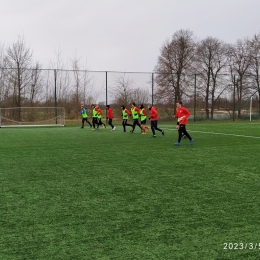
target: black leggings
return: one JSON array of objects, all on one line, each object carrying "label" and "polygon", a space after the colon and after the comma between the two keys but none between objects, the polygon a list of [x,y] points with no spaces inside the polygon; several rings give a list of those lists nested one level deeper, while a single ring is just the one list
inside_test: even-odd
[{"label": "black leggings", "polygon": [[110,125],[113,130],[114,126],[112,123],[112,119],[108,119],[108,125]]},{"label": "black leggings", "polygon": [[88,118],[82,118],[82,128],[84,128],[84,121],[85,121],[92,127],[91,123],[88,121]]},{"label": "black leggings", "polygon": [[133,130],[134,132],[135,128],[136,125],[140,127],[141,131],[142,130],[141,125],[139,123],[138,119],[134,119],[133,124]]},{"label": "black leggings", "polygon": [[102,118],[97,118],[97,127],[98,129],[100,125],[106,126],[105,125],[102,121]]},{"label": "black leggings", "polygon": [[127,119],[123,119],[122,123],[124,132],[126,132],[126,126],[130,126],[133,127],[133,125],[127,123]]},{"label": "black leggings", "polygon": [[151,129],[154,136],[155,134],[155,130],[157,130],[161,132],[163,132],[163,130],[157,127],[157,125],[158,121],[151,121]]},{"label": "black leggings", "polygon": [[189,140],[193,139],[191,137],[186,130],[186,125],[180,124],[179,127],[178,134],[179,132],[178,141],[179,142],[180,142],[183,135],[183,134],[186,135]]},{"label": "black leggings", "polygon": [[92,120],[93,129],[94,127],[95,129],[96,123],[98,126],[98,122],[96,117],[93,117]]}]

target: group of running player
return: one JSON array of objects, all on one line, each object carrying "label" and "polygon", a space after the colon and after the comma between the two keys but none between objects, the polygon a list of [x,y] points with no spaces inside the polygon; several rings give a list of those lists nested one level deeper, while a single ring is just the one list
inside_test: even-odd
[{"label": "group of running player", "polygon": [[[164,137],[164,131],[157,126],[158,122],[158,112],[155,106],[149,105],[147,107],[149,111],[149,119],[151,122],[151,127],[146,126],[147,118],[148,116],[143,104],[138,108],[133,101],[131,108],[131,112],[123,105],[121,106],[122,114],[122,120],[123,132],[126,132],[126,126],[130,126],[132,128],[130,132],[133,134],[137,125],[141,129],[141,134],[146,134],[146,130],[152,130],[152,137],[156,137],[156,130],[162,133]],[[192,144],[194,140],[191,137],[186,130],[187,119],[190,115],[188,110],[182,106],[182,102],[180,100],[177,104],[177,108],[176,113],[174,117],[177,118],[177,123],[176,127],[179,134],[178,138],[178,142],[173,143],[177,146],[179,146],[182,138],[184,136],[190,140],[190,144]],[[97,130],[101,126],[106,128],[106,125],[102,121],[102,111],[98,105],[91,104],[92,112],[92,124],[88,121],[88,117],[87,112],[83,105],[81,105],[82,124],[81,128],[84,128],[84,122],[86,121],[90,126],[93,130]],[[111,127],[111,131],[113,131],[117,128],[111,123],[114,117],[113,112],[109,104],[106,106],[107,112],[107,117],[108,123]],[[129,124],[127,121],[131,116],[133,120],[133,124]],[[139,116],[140,117],[141,125],[139,122]]]},{"label": "group of running player", "polygon": [[[123,121],[122,122],[123,127],[123,131],[126,132],[126,126],[131,126],[132,128],[131,133],[135,133],[134,132],[137,125],[141,130],[142,134],[146,134],[146,130],[152,130],[153,136],[154,137],[156,137],[155,130],[160,131],[164,136],[164,131],[157,127],[158,117],[158,113],[155,106],[148,105],[148,108],[150,112],[150,115],[149,120],[151,120],[151,128],[150,127],[146,126],[147,117],[147,113],[145,108],[144,107],[142,103],[138,109],[133,101],[131,108],[131,112],[123,105],[121,106],[122,112]],[[127,123],[129,116],[132,116],[133,121],[132,125]],[[141,124],[139,124],[139,123],[139,118],[140,116]]]}]

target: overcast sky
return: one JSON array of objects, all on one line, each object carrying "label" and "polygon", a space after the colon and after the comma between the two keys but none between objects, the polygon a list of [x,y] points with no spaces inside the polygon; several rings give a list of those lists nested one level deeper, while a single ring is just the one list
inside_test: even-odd
[{"label": "overcast sky", "polygon": [[105,71],[122,71],[151,72],[154,68],[163,43],[177,31],[181,29],[190,29],[200,40],[209,36],[215,37],[228,43],[232,43],[241,38],[250,37],[260,32],[260,0],[133,0],[0,0],[0,44],[6,47],[16,41],[20,35],[26,40],[26,44],[33,50],[33,58],[42,64],[43,68],[50,68],[50,61],[55,61],[56,53],[60,52],[65,63],[70,58],[81,57],[81,63],[90,70]]}]

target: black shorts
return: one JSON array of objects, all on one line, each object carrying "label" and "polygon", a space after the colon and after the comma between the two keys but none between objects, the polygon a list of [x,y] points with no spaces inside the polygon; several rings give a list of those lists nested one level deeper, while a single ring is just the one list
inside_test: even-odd
[{"label": "black shorts", "polygon": [[147,124],[146,123],[146,119],[144,120],[142,120],[141,123],[143,125]]}]

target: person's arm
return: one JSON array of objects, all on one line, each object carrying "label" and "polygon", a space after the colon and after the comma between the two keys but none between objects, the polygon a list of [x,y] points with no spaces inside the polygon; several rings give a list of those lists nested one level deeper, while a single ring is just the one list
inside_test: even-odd
[{"label": "person's arm", "polygon": [[180,119],[176,116],[177,114],[175,116],[176,119],[177,117],[176,129],[179,130],[180,124],[179,126],[180,122]]},{"label": "person's arm", "polygon": [[190,113],[188,109],[184,109],[186,110],[186,119],[188,119],[190,115]]},{"label": "person's arm", "polygon": [[154,110],[154,117],[157,117],[158,115],[158,111],[156,110]]},{"label": "person's arm", "polygon": [[183,116],[179,118],[180,120],[180,121],[188,119],[188,118],[190,115],[189,111],[185,108],[183,108],[184,116]]},{"label": "person's arm", "polygon": [[177,118],[176,129],[179,130],[179,126],[180,120],[178,117],[178,113],[176,109],[176,112],[174,116],[174,118]]}]

